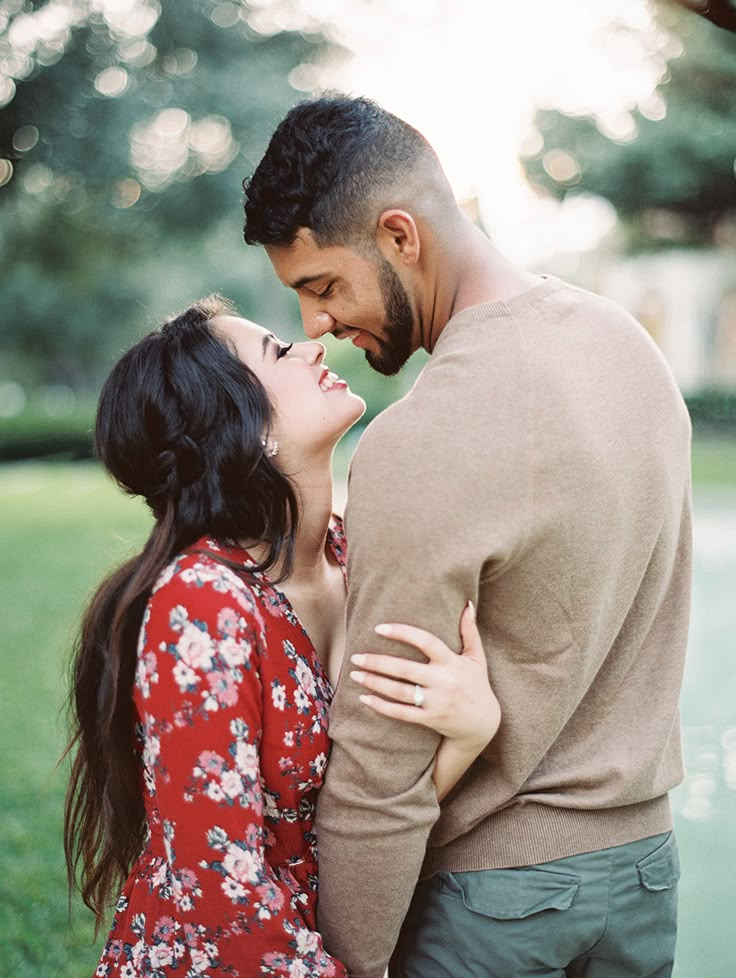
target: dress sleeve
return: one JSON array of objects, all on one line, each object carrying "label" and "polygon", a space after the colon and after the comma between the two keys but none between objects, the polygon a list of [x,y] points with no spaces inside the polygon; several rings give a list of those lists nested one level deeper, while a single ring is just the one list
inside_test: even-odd
[{"label": "dress sleeve", "polygon": [[210,572],[198,564],[174,575],[151,597],[141,638],[136,679],[136,699],[140,720],[146,790],[153,803],[152,834],[160,833],[160,850],[166,857],[157,884],[168,889],[197,969],[230,974],[292,975],[295,961],[304,965],[297,973],[320,978],[341,978],[347,974],[342,965],[323,950],[321,938],[307,923],[304,909],[305,897],[287,874],[275,871],[269,863],[259,754],[264,720],[259,661],[266,650],[263,623],[252,592],[224,567]]}]

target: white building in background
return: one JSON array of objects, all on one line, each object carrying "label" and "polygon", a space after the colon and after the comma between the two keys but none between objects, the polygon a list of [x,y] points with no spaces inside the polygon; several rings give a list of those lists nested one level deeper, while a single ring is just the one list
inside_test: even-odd
[{"label": "white building in background", "polygon": [[[682,390],[687,396],[714,387],[736,392],[736,215],[722,220],[716,246],[679,247],[629,254],[627,237],[612,206],[599,198],[579,194],[567,198],[561,203],[538,197],[526,216],[530,219],[504,225],[500,249],[524,267],[537,272],[549,271],[561,278],[616,301],[634,315],[652,335],[668,360]],[[493,222],[493,215],[480,217],[477,201],[469,201],[465,212],[493,239],[498,239],[498,229]]]},{"label": "white building in background", "polygon": [[596,290],[624,306],[646,327],[666,356],[683,392],[687,394],[714,387],[736,389],[736,250],[673,250],[605,260],[596,269]]}]

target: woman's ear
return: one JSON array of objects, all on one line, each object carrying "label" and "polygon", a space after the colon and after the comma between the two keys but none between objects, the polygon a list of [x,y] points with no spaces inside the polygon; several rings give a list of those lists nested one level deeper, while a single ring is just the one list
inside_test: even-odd
[{"label": "woman's ear", "polygon": [[378,219],[376,238],[377,245],[384,257],[392,263],[398,261],[407,265],[417,264],[419,258],[420,250],[419,232],[415,221],[411,214],[406,211],[398,209],[390,209],[383,212]]}]

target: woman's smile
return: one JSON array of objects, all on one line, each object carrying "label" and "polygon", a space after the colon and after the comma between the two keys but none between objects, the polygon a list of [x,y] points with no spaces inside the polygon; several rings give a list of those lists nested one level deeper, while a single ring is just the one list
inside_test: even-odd
[{"label": "woman's smile", "polygon": [[325,392],[336,389],[347,389],[347,383],[340,378],[334,373],[325,368],[319,380],[320,389]]}]

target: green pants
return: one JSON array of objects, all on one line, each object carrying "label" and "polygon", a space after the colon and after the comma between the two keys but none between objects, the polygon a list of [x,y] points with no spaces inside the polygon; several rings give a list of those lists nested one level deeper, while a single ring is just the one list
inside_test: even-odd
[{"label": "green pants", "polygon": [[669,833],[612,848],[527,867],[471,872],[440,873],[418,884],[391,966],[390,978],[667,978],[672,974],[677,924],[677,888],[679,861],[674,834]]}]

